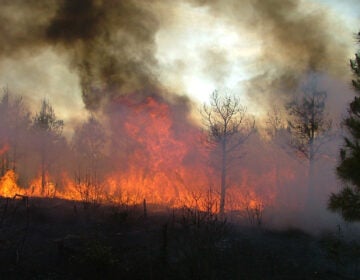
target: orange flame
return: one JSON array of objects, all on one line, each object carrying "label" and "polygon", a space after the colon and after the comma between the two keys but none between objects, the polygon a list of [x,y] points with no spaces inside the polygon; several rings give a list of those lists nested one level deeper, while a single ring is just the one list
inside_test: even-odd
[{"label": "orange flame", "polygon": [[17,177],[16,173],[12,170],[8,170],[0,180],[0,196],[7,197],[13,197],[17,194],[21,194],[21,195],[25,193],[25,191],[18,186],[17,183]]},{"label": "orange flame", "polygon": [[[109,202],[127,204],[140,204],[145,198],[148,203],[162,204],[174,207],[188,206],[202,210],[214,212],[218,212],[219,190],[216,186],[219,178],[215,170],[209,167],[209,152],[198,145],[201,132],[195,125],[191,125],[185,118],[175,121],[177,117],[169,103],[149,97],[144,103],[137,103],[130,100],[120,100],[121,106],[130,107],[118,122],[122,125],[121,133],[125,135],[127,145],[122,152],[126,155],[126,160],[114,164],[115,168],[109,172],[104,181],[97,185],[82,183],[77,183],[67,174],[63,175],[63,186],[59,187],[51,179],[50,174],[46,174],[46,184],[43,190],[40,177],[34,179],[26,190],[19,187],[16,182],[17,178],[14,171],[10,170],[0,179],[0,195],[7,197],[13,196],[17,193],[35,196],[53,197],[88,202]],[[274,170],[263,174],[253,174],[248,170],[240,168],[238,178],[235,183],[228,187],[226,206],[228,210],[259,209],[273,204],[276,200],[277,190],[273,184]]]}]

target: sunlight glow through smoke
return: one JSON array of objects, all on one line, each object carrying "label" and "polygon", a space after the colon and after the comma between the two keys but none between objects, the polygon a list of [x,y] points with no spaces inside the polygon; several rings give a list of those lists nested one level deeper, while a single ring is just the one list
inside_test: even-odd
[{"label": "sunlight glow through smoke", "polygon": [[251,66],[251,57],[255,57],[260,51],[260,44],[252,39],[250,35],[245,33],[241,34],[228,22],[217,18],[210,14],[207,8],[201,7],[193,7],[187,4],[177,5],[176,12],[177,17],[158,32],[157,37],[157,57],[161,71],[160,78],[166,87],[177,92],[181,90],[195,100],[202,103],[207,101],[209,96],[214,89],[225,88],[238,88],[241,81],[249,78],[250,70],[245,68]]}]

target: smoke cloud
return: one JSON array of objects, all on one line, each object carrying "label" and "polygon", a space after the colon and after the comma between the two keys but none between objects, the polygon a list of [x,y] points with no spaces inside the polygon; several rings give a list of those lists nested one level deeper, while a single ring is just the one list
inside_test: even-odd
[{"label": "smoke cloud", "polygon": [[310,2],[295,0],[281,0],[259,1],[243,0],[239,1],[193,0],[193,5],[207,6],[213,14],[228,20],[237,27],[240,33],[244,30],[250,30],[255,33],[258,40],[262,44],[261,55],[255,58],[256,74],[246,83],[250,97],[255,98],[257,102],[267,103],[274,98],[282,99],[288,96],[290,91],[294,91],[303,75],[312,72],[320,72],[343,77],[348,75],[348,68],[346,64],[352,40],[348,32],[345,32],[344,27],[331,13],[322,6]]},{"label": "smoke cloud", "polygon": [[[79,75],[83,100],[87,108],[93,110],[99,108],[104,101],[113,99],[122,94],[136,92],[140,97],[159,90],[162,86],[158,78],[158,65],[155,57],[156,49],[156,33],[176,15],[171,1],[144,1],[54,0],[50,1],[2,1],[2,8],[0,12],[0,30],[3,35],[3,42],[0,47],[0,57],[19,56],[30,56],[47,46],[51,46],[58,52],[65,52],[69,58],[69,66]],[[292,90],[297,85],[299,77],[308,71],[326,72],[335,75],[345,75],[347,67],[343,60],[349,56],[348,50],[352,40],[343,38],[347,32],[343,32],[330,13],[321,6],[297,0],[250,1],[184,0],[183,3],[206,8],[218,19],[226,22],[241,34],[245,29],[254,34],[261,46],[261,55],[253,59],[252,66],[256,68],[255,75],[246,83],[250,96],[257,99]],[[232,63],[221,51],[205,49],[201,57],[206,63],[203,70],[208,72],[209,77],[221,83],[228,74]]]},{"label": "smoke cloud", "polygon": [[156,47],[154,37],[159,27],[157,18],[151,6],[141,1],[108,1],[82,0],[76,1],[69,0],[65,1],[3,1],[0,15],[1,31],[3,35],[4,43],[0,47],[0,56],[4,57],[21,55],[30,56],[43,47],[50,46],[61,52],[66,52],[70,59],[70,65],[77,73],[80,79],[84,103],[89,110],[98,108],[103,99],[110,99],[121,92],[130,92],[154,89],[157,83],[155,72],[156,61],[153,56]]},{"label": "smoke cloud", "polygon": [[72,54],[72,66],[76,68],[81,79],[81,84],[83,91],[83,98],[86,105],[89,109],[96,109],[101,102],[103,98],[112,98],[120,92],[130,92],[139,91],[145,88],[151,91],[156,83],[153,67],[157,64],[153,56],[155,48],[154,36],[159,27],[155,14],[148,6],[140,1],[96,1],[88,0],[72,1],[65,1],[57,10],[55,17],[50,22],[45,34],[50,43],[55,43]]}]

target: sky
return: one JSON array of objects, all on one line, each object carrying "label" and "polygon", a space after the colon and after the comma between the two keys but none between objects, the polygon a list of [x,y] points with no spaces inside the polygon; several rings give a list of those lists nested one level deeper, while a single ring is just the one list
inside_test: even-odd
[{"label": "sky", "polygon": [[357,48],[354,34],[360,30],[360,1],[354,0],[337,1],[333,0],[227,0],[186,0],[178,1],[162,0],[146,1],[56,0],[42,1],[0,0],[0,32],[3,36],[3,42],[0,47],[0,85],[23,97],[35,111],[40,105],[40,99],[47,98],[53,106],[59,118],[63,119],[68,128],[87,117],[91,111],[101,110],[105,104],[118,96],[134,92],[144,96],[151,91],[159,91],[163,95],[183,95],[198,103],[207,102],[210,94],[216,89],[230,89],[245,102],[253,113],[265,112],[274,101],[282,102],[309,73],[319,72],[325,87],[346,90],[350,79],[348,59],[352,57]]}]

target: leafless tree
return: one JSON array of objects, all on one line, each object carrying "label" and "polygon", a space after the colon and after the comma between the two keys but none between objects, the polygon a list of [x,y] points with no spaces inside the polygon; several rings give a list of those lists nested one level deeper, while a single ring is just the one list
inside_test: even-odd
[{"label": "leafless tree", "polygon": [[308,161],[309,166],[308,169],[308,198],[311,200],[314,196],[313,175],[314,177],[314,165],[315,161],[320,154],[320,149],[324,143],[330,139],[330,133],[332,126],[332,121],[326,114],[325,109],[327,94],[325,91],[319,91],[317,88],[317,77],[313,74],[310,79],[303,88],[303,96],[299,99],[295,99],[286,105],[288,116],[288,128],[291,134],[291,145],[295,150],[298,156]]},{"label": "leafless tree", "polygon": [[219,214],[222,215],[224,214],[227,183],[227,172],[229,168],[234,165],[234,161],[239,158],[240,147],[250,135],[254,128],[255,122],[254,118],[250,117],[247,112],[247,108],[241,104],[240,99],[229,93],[231,92],[222,92],[221,94],[216,90],[210,95],[210,104],[203,104],[202,115],[204,124],[208,133],[208,142],[213,150],[218,150],[220,155],[220,167],[221,173]]},{"label": "leafless tree", "polygon": [[277,152],[273,151],[277,149],[286,150],[288,149],[289,133],[286,127],[286,122],[285,113],[282,107],[276,105],[275,104],[267,114],[266,124],[265,129],[266,137],[268,141],[272,148],[271,156],[273,160],[274,172],[274,183],[277,190],[279,194],[277,198],[278,198],[280,203],[283,203],[282,191],[281,184],[281,177],[280,170],[281,172],[280,162],[280,158]]},{"label": "leafless tree", "polygon": [[271,110],[267,112],[266,128],[265,129],[268,136],[271,140],[276,141],[279,135],[284,128],[285,130],[285,120],[284,115],[282,109],[278,106],[274,105],[271,109]]}]

